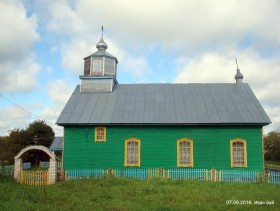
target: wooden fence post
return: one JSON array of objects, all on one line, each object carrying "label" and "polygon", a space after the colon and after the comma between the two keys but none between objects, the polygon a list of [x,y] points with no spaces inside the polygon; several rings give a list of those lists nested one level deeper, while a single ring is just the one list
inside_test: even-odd
[{"label": "wooden fence post", "polygon": [[60,171],[61,174],[60,175],[59,181],[65,181],[65,171],[66,170],[62,169]]},{"label": "wooden fence post", "polygon": [[148,179],[151,179],[151,169],[149,167],[148,172]]},{"label": "wooden fence post", "polygon": [[168,178],[170,178],[170,169],[168,169]]},{"label": "wooden fence post", "polygon": [[164,168],[160,167],[159,172],[159,177],[163,178],[163,169]]},{"label": "wooden fence post", "polygon": [[111,177],[112,171],[111,173],[111,168],[108,168],[107,171],[107,177]]},{"label": "wooden fence post", "polygon": [[67,172],[67,170],[65,170],[65,174],[64,177],[66,181],[68,179],[67,175],[68,177]]},{"label": "wooden fence post", "polygon": [[215,183],[216,179],[216,169],[215,171],[214,166],[211,170],[211,181],[214,181]]}]

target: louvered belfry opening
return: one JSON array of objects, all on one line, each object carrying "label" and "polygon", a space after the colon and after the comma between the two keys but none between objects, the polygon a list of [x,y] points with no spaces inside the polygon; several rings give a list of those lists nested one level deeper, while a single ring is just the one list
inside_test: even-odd
[{"label": "louvered belfry opening", "polygon": [[117,66],[118,62],[117,58],[106,51],[108,47],[106,43],[103,38],[103,32],[102,35],[95,47],[99,50],[94,53],[84,58],[84,75],[80,75],[81,82],[80,91],[81,93],[94,92],[112,92],[115,86],[118,82],[116,77],[117,73]]}]

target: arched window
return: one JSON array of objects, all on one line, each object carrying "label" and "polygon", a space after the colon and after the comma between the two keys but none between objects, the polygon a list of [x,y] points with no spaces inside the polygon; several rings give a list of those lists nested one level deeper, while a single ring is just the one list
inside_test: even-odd
[{"label": "arched window", "polygon": [[177,140],[177,167],[193,167],[193,141],[185,138]]},{"label": "arched window", "polygon": [[240,139],[234,139],[230,141],[231,160],[231,167],[247,167],[247,151],[246,140]]},{"label": "arched window", "polygon": [[106,142],[106,127],[96,127],[95,130],[95,142]]},{"label": "arched window", "polygon": [[125,166],[136,166],[140,167],[140,146],[141,142],[140,140],[135,138],[130,138],[132,139],[125,140]]}]

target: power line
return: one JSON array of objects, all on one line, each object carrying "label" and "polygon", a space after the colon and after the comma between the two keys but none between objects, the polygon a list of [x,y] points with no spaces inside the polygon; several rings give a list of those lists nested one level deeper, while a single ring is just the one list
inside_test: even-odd
[{"label": "power line", "polygon": [[1,94],[0,93],[0,97],[4,98],[6,100],[20,109],[29,114],[37,118],[38,119],[43,120],[49,123],[50,124],[57,126],[58,126],[58,125],[54,123],[39,116],[35,114],[34,114],[26,109],[20,106],[8,98],[4,96]]}]

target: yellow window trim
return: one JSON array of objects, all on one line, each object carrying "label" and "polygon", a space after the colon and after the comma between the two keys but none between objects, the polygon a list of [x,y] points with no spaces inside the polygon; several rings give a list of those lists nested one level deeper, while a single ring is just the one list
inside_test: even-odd
[{"label": "yellow window trim", "polygon": [[[95,142],[106,142],[106,127],[95,127]],[[102,139],[98,139],[97,134],[98,129],[103,129],[104,131],[104,138]]]},{"label": "yellow window trim", "polygon": [[[177,167],[192,167],[194,166],[193,153],[193,140],[192,140],[185,138],[181,138],[183,139],[178,139],[177,142]],[[186,142],[190,143],[190,147],[191,159],[191,163],[189,164],[181,164],[180,161],[180,143],[183,143],[181,142]]]},{"label": "yellow window trim", "polygon": [[[124,165],[127,166],[133,166],[140,167],[141,160],[140,159],[140,152],[141,144],[141,140],[136,138],[131,138],[126,140],[125,141],[125,161]],[[129,142],[131,142],[132,141],[137,142],[138,144],[138,163],[136,164],[129,164],[127,161],[127,146]]]},{"label": "yellow window trim", "polygon": [[[230,149],[231,163],[231,167],[246,167],[247,169],[247,144],[246,140],[239,138],[235,139],[230,140]],[[233,164],[233,145],[235,142],[239,142],[243,143],[244,149],[244,165],[239,165]]]}]

